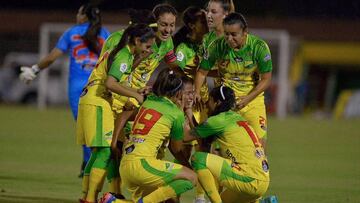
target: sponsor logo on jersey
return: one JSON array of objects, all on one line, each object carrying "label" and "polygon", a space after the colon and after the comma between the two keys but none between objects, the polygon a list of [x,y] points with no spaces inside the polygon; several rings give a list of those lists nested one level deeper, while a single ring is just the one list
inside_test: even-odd
[{"label": "sponsor logo on jersey", "polygon": [[236,56],[235,61],[239,63],[239,62],[243,62],[243,58],[241,57],[237,57]]},{"label": "sponsor logo on jersey", "polygon": [[87,94],[88,90],[89,89],[85,88],[82,90],[82,92],[80,96],[81,97],[85,96]]},{"label": "sponsor logo on jersey", "polygon": [[261,158],[262,156],[262,151],[258,149],[255,150],[255,155],[257,158]]},{"label": "sponsor logo on jersey", "polygon": [[270,60],[271,60],[271,58],[270,54],[267,54],[263,59],[264,62],[266,62]]},{"label": "sponsor logo on jersey", "polygon": [[205,49],[204,51],[203,58],[206,60],[208,60],[209,56],[208,50]]},{"label": "sponsor logo on jersey", "polygon": [[130,146],[125,149],[126,154],[128,154],[132,152],[135,148],[135,146],[133,145]]},{"label": "sponsor logo on jersey", "polygon": [[138,138],[132,137],[131,140],[132,142],[137,143],[142,143],[146,140],[142,138]]},{"label": "sponsor logo on jersey", "polygon": [[125,73],[127,69],[127,64],[126,63],[122,63],[120,66],[120,72]]},{"label": "sponsor logo on jersey", "polygon": [[180,50],[176,55],[178,61],[181,61],[179,62],[183,61],[184,57],[184,55]]},{"label": "sponsor logo on jersey", "polygon": [[114,131],[110,131],[106,133],[105,136],[112,136],[113,132]]},{"label": "sponsor logo on jersey", "polygon": [[259,123],[262,130],[267,131],[266,123],[266,119],[264,117],[260,116],[259,117]]},{"label": "sponsor logo on jersey", "polygon": [[227,149],[226,152],[227,157],[234,163],[237,163],[236,159],[229,149]]},{"label": "sponsor logo on jersey", "polygon": [[174,163],[172,163],[166,162],[165,165],[165,167],[167,171],[171,171],[173,169],[174,165]]},{"label": "sponsor logo on jersey", "polygon": [[268,172],[269,170],[269,166],[266,160],[263,160],[262,163],[262,167],[265,172]]},{"label": "sponsor logo on jersey", "polygon": [[241,167],[236,163],[231,163],[231,167],[239,171],[241,170]]}]

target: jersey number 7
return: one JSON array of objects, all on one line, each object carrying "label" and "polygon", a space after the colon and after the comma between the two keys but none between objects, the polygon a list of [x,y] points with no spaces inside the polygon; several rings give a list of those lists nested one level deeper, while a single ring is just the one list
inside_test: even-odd
[{"label": "jersey number 7", "polygon": [[256,147],[262,146],[260,144],[257,136],[252,129],[251,129],[246,121],[238,121],[237,124],[245,129],[248,134],[250,137],[255,146]]}]

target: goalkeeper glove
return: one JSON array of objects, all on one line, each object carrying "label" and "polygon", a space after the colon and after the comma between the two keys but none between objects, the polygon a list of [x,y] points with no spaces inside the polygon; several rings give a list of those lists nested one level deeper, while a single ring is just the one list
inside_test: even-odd
[{"label": "goalkeeper glove", "polygon": [[19,76],[20,80],[26,83],[27,84],[29,83],[36,78],[37,75],[40,71],[40,69],[37,64],[36,64],[31,67],[23,66],[21,68],[21,72]]}]

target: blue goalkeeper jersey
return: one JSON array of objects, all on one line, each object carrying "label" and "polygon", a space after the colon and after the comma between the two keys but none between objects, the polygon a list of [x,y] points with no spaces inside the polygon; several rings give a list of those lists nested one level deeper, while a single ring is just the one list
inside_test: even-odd
[{"label": "blue goalkeeper jersey", "polygon": [[[92,71],[95,66],[98,59],[98,53],[91,52],[82,37],[86,32],[91,23],[87,22],[87,23],[79,24],[72,27],[65,31],[58,41],[56,47],[63,52],[68,54],[70,58],[70,65],[68,82],[68,95],[71,108],[73,114],[76,119],[77,116],[77,109],[79,98],[83,88],[87,83],[89,77]],[[100,32],[98,36],[99,54],[103,44],[109,35],[109,32],[105,28],[101,28]]]}]

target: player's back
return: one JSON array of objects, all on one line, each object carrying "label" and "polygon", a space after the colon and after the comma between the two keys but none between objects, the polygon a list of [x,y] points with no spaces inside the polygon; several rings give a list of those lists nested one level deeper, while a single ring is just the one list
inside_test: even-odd
[{"label": "player's back", "polygon": [[262,147],[253,129],[251,128],[243,117],[237,113],[232,111],[228,111],[209,118],[207,122],[208,122],[213,126],[223,126],[222,132],[217,136],[217,140],[220,145],[220,153],[222,157],[226,158],[231,159],[233,163],[237,163],[243,171],[246,171],[251,177],[263,180],[267,180],[269,175],[268,170],[268,165],[267,160]]},{"label": "player's back", "polygon": [[155,95],[150,95],[142,105],[135,119],[129,141],[125,148],[125,154],[122,160],[131,160],[145,158],[156,158],[159,148],[170,139],[170,136],[179,136],[180,133],[176,131],[184,121],[184,114],[171,100],[165,97],[159,97]]}]

